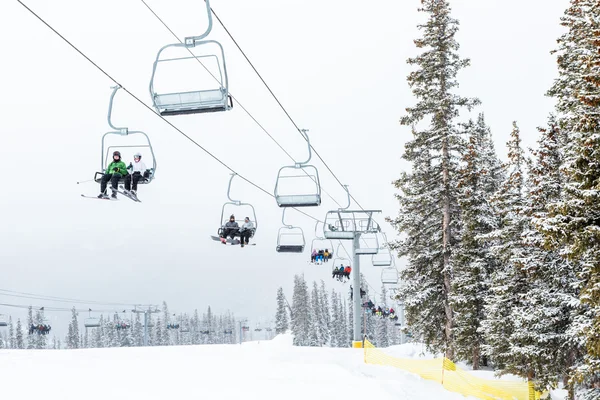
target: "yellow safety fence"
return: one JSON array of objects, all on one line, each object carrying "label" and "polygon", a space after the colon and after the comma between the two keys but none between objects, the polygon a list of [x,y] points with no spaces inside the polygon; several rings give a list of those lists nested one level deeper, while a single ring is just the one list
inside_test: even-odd
[{"label": "yellow safety fence", "polygon": [[365,339],[364,348],[364,363],[395,367],[418,375],[424,379],[436,381],[449,391],[486,400],[540,400],[540,393],[535,391],[532,382],[509,381],[479,378],[462,369],[446,358],[441,358],[422,360],[396,358],[385,353]]}]

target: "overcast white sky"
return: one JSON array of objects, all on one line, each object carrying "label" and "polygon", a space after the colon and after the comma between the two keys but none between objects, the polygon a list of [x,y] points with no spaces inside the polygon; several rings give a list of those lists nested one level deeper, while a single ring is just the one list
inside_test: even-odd
[{"label": "overcast white sky", "polygon": [[[270,197],[238,179],[232,195],[255,205],[260,225],[254,248],[225,247],[209,239],[218,227],[222,204],[226,201],[228,171],[122,91],[116,96],[114,124],[149,133],[159,164],[154,184],[140,189],[141,205],[130,201],[106,202],[82,199],[79,194],[97,195],[99,187],[92,183],[77,186],[76,181],[91,179],[99,164],[101,135],[109,129],[105,118],[112,82],[14,1],[6,1],[0,7],[0,43],[3,54],[0,72],[2,191],[0,198],[0,288],[56,296],[128,303],[159,303],[165,299],[175,313],[212,306],[218,313],[229,309],[256,322],[273,318],[277,286],[282,286],[290,299],[294,274],[303,272],[308,280],[323,279],[333,288],[329,268],[308,265],[309,249],[302,255],[277,254],[274,249],[282,212]],[[418,54],[412,40],[418,37],[419,0],[301,0],[212,1],[212,6],[299,125],[310,130],[312,143],[364,208],[382,208],[381,224],[391,237],[395,234],[382,218],[398,213],[392,183],[407,166],[400,158],[411,130],[398,124],[404,108],[415,103],[405,79],[410,70],[405,59]],[[453,16],[462,22],[458,37],[461,55],[472,59],[472,67],[460,74],[460,93],[481,98],[484,111],[502,157],[513,119],[519,122],[526,146],[534,146],[538,126],[543,125],[554,103],[544,95],[557,73],[551,52],[561,31],[559,19],[568,4],[568,0],[452,0]],[[139,0],[74,1],[25,0],[29,6],[126,87],[150,105],[148,86],[152,63],[159,48],[175,40]],[[169,118],[175,125],[246,177],[272,193],[278,169],[291,161],[238,106],[230,112]],[[296,160],[306,157],[306,145],[216,21],[211,37],[225,46],[231,91]],[[147,0],[179,37],[200,34],[207,20],[201,0]],[[343,204],[344,192],[324,166],[314,159],[321,174],[323,189]],[[304,228],[309,246],[314,234],[314,222],[291,210],[286,220]],[[362,269],[371,285],[379,290],[380,269],[369,266],[365,257]],[[322,207],[305,210],[321,220],[336,204],[325,195]],[[66,333],[67,316],[49,314],[58,334]],[[29,304],[29,299],[0,296],[0,303]],[[0,313],[24,316],[24,312],[0,306]],[[56,303],[32,301],[36,305],[60,306]]]}]

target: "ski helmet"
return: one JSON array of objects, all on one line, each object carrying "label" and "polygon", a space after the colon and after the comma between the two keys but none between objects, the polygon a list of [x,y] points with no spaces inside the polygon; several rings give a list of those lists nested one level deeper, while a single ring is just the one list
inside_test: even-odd
[{"label": "ski helmet", "polygon": [[134,154],[134,158],[140,158],[141,160],[142,156],[141,153],[138,152]]},{"label": "ski helmet", "polygon": [[113,159],[115,156],[119,156],[120,159],[121,157],[121,153],[118,151],[114,151],[113,154]]}]

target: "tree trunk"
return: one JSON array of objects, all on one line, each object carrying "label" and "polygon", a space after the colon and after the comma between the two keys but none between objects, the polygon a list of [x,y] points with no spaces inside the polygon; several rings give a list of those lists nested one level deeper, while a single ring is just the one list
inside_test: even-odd
[{"label": "tree trunk", "polygon": [[475,370],[479,370],[480,366],[480,347],[478,343],[476,343],[473,350],[472,369]]},{"label": "tree trunk", "polygon": [[445,328],[446,350],[446,358],[453,360],[454,353],[452,337],[453,321],[453,312],[452,307],[449,301],[451,290],[450,257],[450,240],[451,236],[450,223],[450,198],[449,193],[450,177],[448,164],[450,159],[448,147],[448,138],[443,138],[442,151],[443,184],[446,192],[443,201],[443,254],[444,298],[444,306],[446,318]]}]

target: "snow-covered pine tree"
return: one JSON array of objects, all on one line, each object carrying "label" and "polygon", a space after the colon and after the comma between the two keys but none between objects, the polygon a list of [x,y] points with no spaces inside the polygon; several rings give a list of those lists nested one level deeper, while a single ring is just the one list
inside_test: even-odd
[{"label": "snow-covered pine tree", "polygon": [[[388,338],[389,334],[388,330],[389,324],[388,326],[389,318],[383,317],[376,317],[375,326],[375,339],[377,347],[389,347],[390,345]],[[385,285],[382,284],[380,298],[380,302],[377,304],[383,308],[384,310],[387,306],[387,291]]]},{"label": "snow-covered pine tree", "polygon": [[489,129],[486,125],[483,114],[480,114],[476,123],[470,120],[463,128],[468,136],[468,144],[462,158],[463,164],[459,172],[459,202],[461,213],[461,240],[452,258],[454,276],[451,300],[455,312],[454,333],[455,350],[457,359],[470,361],[474,370],[479,369],[482,356],[481,347],[484,342],[483,334],[479,329],[484,318],[484,303],[488,294],[488,281],[496,262],[490,251],[490,244],[481,240],[482,235],[490,234],[499,224],[489,200],[501,185],[501,175],[498,171],[500,164],[494,150]]},{"label": "snow-covered pine tree", "polygon": [[33,310],[32,306],[29,306],[28,309],[27,326],[26,324],[27,332],[29,333],[26,340],[26,348],[29,349],[34,349],[36,344],[36,340],[35,336],[37,336],[31,329],[34,325],[35,323],[33,315]]},{"label": "snow-covered pine tree", "polygon": [[338,294],[338,301],[339,311],[341,318],[342,324],[340,328],[340,338],[338,342],[338,347],[351,347],[351,338],[350,333],[348,329],[348,325],[352,326],[351,325],[352,317],[350,313],[350,319],[346,319],[347,311],[347,306],[346,299],[342,300],[342,296]]},{"label": "snow-covered pine tree", "polygon": [[330,334],[330,347],[341,347],[340,338],[342,326],[342,320],[341,320],[344,316],[339,308],[338,299],[337,293],[332,288],[331,297],[331,311]]},{"label": "snow-covered pine tree", "polygon": [[202,336],[201,329],[202,331],[198,310],[196,309],[195,308],[193,316],[191,320],[191,336],[192,344],[196,345],[197,344],[201,344],[202,342]]},{"label": "snow-covered pine tree", "polygon": [[595,0],[572,0],[560,22],[567,31],[558,39],[557,60],[559,74],[548,94],[556,99],[559,127],[568,137],[568,145],[565,150],[565,178],[564,195],[560,201],[550,205],[549,216],[542,227],[548,246],[566,256],[572,264],[579,279],[579,295],[580,305],[571,330],[573,338],[586,347],[585,359],[576,368],[575,381],[589,390],[581,394],[581,398],[600,399],[600,167],[600,68],[598,33],[600,29],[600,5]]},{"label": "snow-covered pine tree", "polygon": [[[47,335],[39,334],[34,334],[34,341],[34,349],[46,349],[48,344],[47,341]],[[36,311],[36,314],[34,320],[34,324],[41,325],[45,324],[44,311],[41,309]]]},{"label": "snow-covered pine tree", "polygon": [[325,283],[322,279],[319,292],[319,302],[321,306],[321,322],[319,336],[324,346],[330,346],[331,336],[331,331],[330,333],[331,326],[330,303],[328,298],[327,291],[325,285]]},{"label": "snow-covered pine tree", "polygon": [[294,336],[293,344],[297,346],[310,346],[310,315],[311,311],[310,308],[308,288],[303,275],[295,275],[294,280],[294,287],[292,303],[292,318],[291,329]]},{"label": "snow-covered pine tree", "polygon": [[523,233],[523,240],[526,246],[526,259],[522,262],[528,282],[527,292],[522,301],[522,306],[515,309],[512,319],[516,328],[511,338],[511,343],[513,356],[509,366],[512,372],[524,377],[535,378],[536,384],[543,389],[556,385],[557,378],[570,370],[573,365],[573,356],[581,351],[568,334],[574,314],[573,304],[577,304],[577,278],[573,272],[573,266],[562,257],[558,251],[545,248],[543,235],[534,226],[543,226],[548,216],[548,205],[559,201],[562,197],[564,181],[561,170],[563,162],[563,147],[567,144],[552,115],[549,120],[548,128],[539,128],[540,136],[537,149],[531,151],[533,158],[529,163],[525,214],[532,222]]},{"label": "snow-covered pine tree", "polygon": [[133,340],[134,346],[139,347],[143,346],[144,340],[144,328],[141,320],[140,313],[136,313],[135,320],[133,324]]},{"label": "snow-covered pine tree", "polygon": [[53,336],[52,343],[52,349],[56,350],[59,349],[58,344],[57,337],[55,336]]},{"label": "snow-covered pine tree", "polygon": [[156,321],[154,327],[154,335],[155,341],[152,346],[164,346],[165,344],[166,337],[164,336],[163,323],[160,316],[159,316]]},{"label": "snow-covered pine tree", "polygon": [[161,345],[166,346],[171,344],[171,331],[176,331],[168,329],[168,324],[172,323],[174,324],[178,322],[173,318],[169,312],[168,306],[166,302],[167,301],[163,301],[162,308],[163,319],[162,343]]},{"label": "snow-covered pine tree", "polygon": [[8,348],[12,349],[16,349],[16,340],[13,321],[11,316],[9,316],[8,325],[8,337],[9,343]]},{"label": "snow-covered pine tree", "polygon": [[[459,23],[450,16],[450,6],[447,0],[422,0],[420,11],[429,15],[428,21],[417,26],[423,32],[423,36],[415,41],[416,46],[424,51],[418,57],[409,59],[407,63],[419,67],[406,78],[417,100],[417,105],[406,109],[407,113],[401,120],[401,124],[412,127],[413,140],[407,142],[403,158],[412,163],[412,171],[404,174],[393,184],[402,192],[396,196],[401,204],[398,218],[390,221],[404,238],[391,243],[391,248],[397,250],[399,255],[408,258],[408,266],[402,274],[407,287],[400,294],[405,302],[408,321],[416,335],[422,336],[429,348],[439,351],[445,351],[448,358],[453,359],[453,312],[449,297],[452,290],[451,248],[457,244],[458,227],[457,161],[463,145],[455,121],[461,108],[470,109],[480,101],[457,95],[454,91],[458,85],[457,73],[471,63],[468,59],[461,59],[458,54],[459,45],[455,38]],[[416,126],[423,121],[429,123],[427,127]]]},{"label": "snow-covered pine tree", "polygon": [[280,334],[284,333],[289,329],[288,318],[288,312],[287,307],[285,301],[285,296],[283,292],[283,288],[279,287],[277,294],[277,307],[275,319],[276,323],[276,334]]},{"label": "snow-covered pine tree", "polygon": [[320,347],[323,345],[322,338],[320,334],[322,330],[321,326],[323,322],[321,316],[321,305],[319,301],[319,293],[316,281],[313,281],[313,288],[310,297],[310,305],[311,303],[310,312],[310,346],[316,346]]},{"label": "snow-covered pine tree", "polygon": [[20,319],[19,317],[17,320],[15,339],[16,349],[24,349],[25,347],[25,342],[23,336],[23,330]]},{"label": "snow-covered pine tree", "polygon": [[78,315],[77,311],[74,306],[72,309],[72,316],[71,321],[69,327],[69,331],[67,339],[67,348],[72,349],[79,348],[79,328]]},{"label": "snow-covered pine tree", "polygon": [[78,339],[80,348],[88,348],[92,347],[92,346],[89,339],[88,329],[85,329],[83,334],[80,334],[80,336]]},{"label": "snow-covered pine tree", "polygon": [[499,373],[508,373],[515,356],[512,352],[511,337],[515,332],[515,328],[513,317],[515,310],[522,306],[527,289],[527,281],[524,273],[523,262],[526,258],[525,246],[521,236],[527,227],[528,219],[524,212],[524,172],[525,164],[524,153],[521,147],[520,133],[516,123],[513,123],[513,130],[507,143],[508,151],[508,162],[504,165],[507,177],[497,194],[492,197],[492,205],[498,218],[498,226],[492,233],[480,235],[481,239],[489,242],[491,254],[495,257],[496,264],[491,275],[489,294],[484,305],[485,320],[481,321],[480,331],[484,333],[484,342],[482,346],[482,354],[490,357],[495,363],[496,368]]}]

